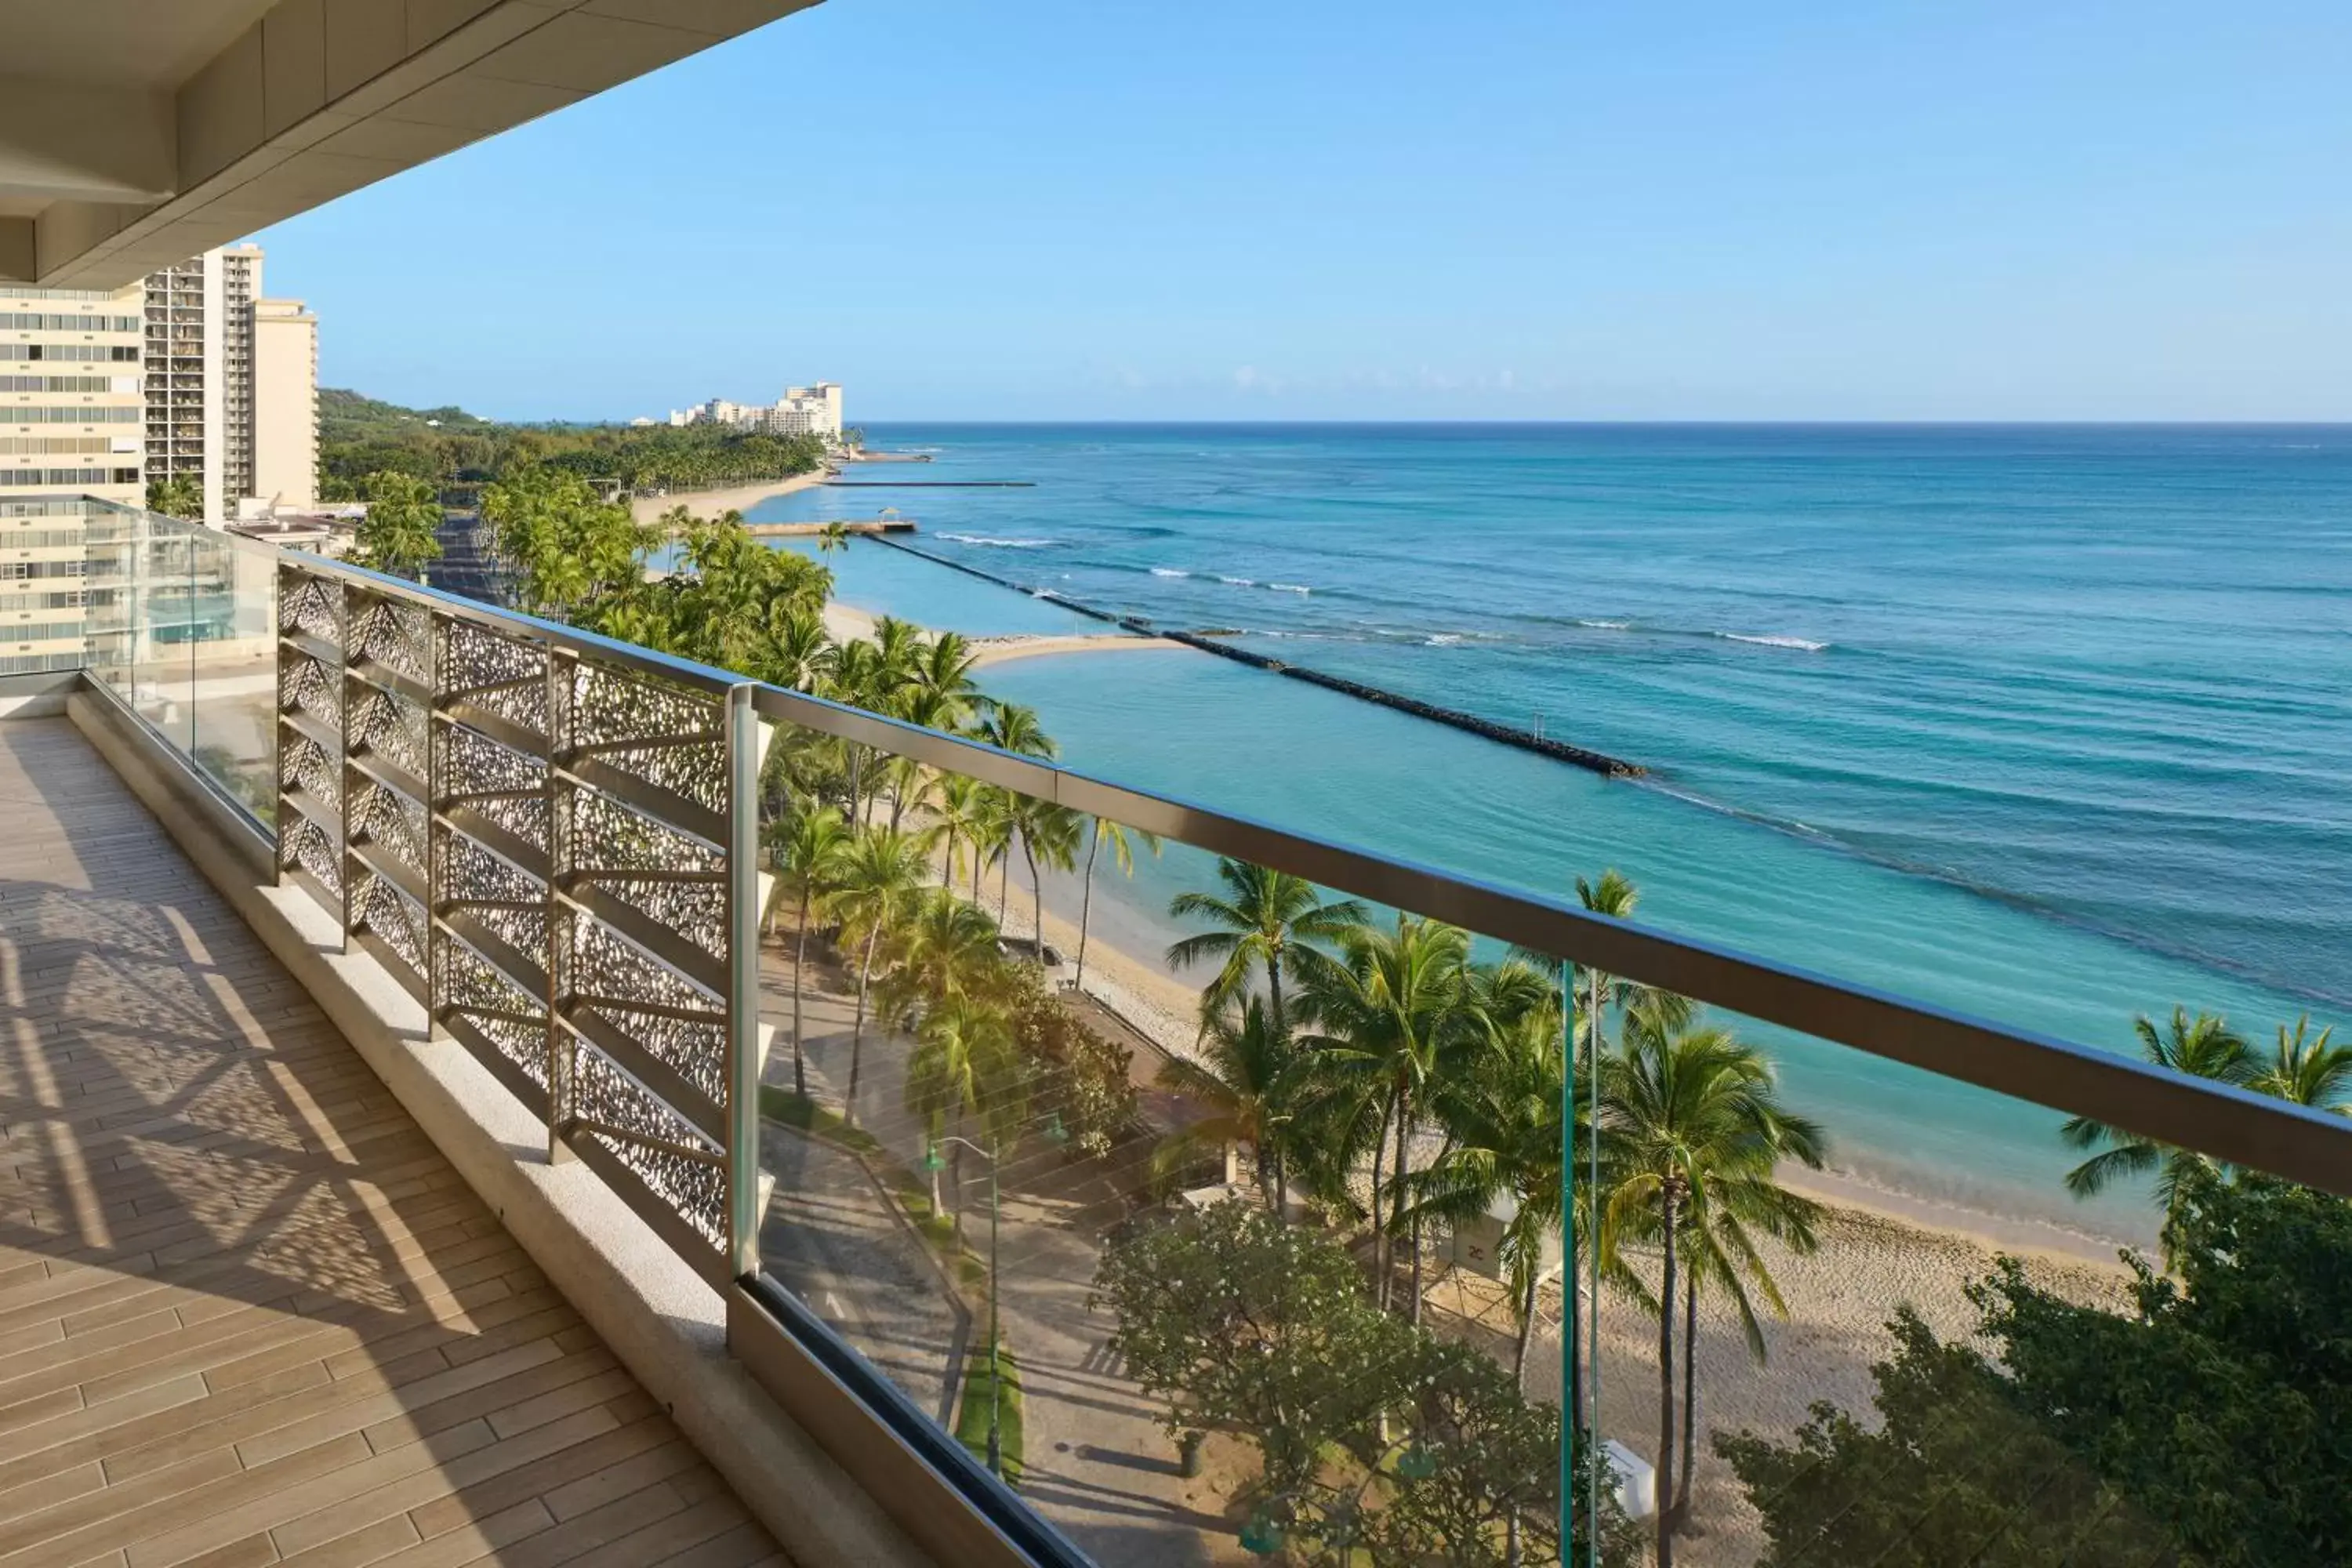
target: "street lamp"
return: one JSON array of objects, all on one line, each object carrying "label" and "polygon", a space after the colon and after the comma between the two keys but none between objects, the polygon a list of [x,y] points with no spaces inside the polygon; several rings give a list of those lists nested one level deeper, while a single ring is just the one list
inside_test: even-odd
[{"label": "street lamp", "polygon": [[[998,1272],[1001,1197],[998,1152],[958,1135],[947,1135],[929,1142],[922,1163],[926,1172],[936,1173],[948,1164],[943,1147],[951,1142],[973,1152],[987,1163],[990,1176],[989,1327],[990,1408],[985,1462],[990,1472],[1002,1478],[1001,1415],[1001,1373]],[[1038,1133],[1045,1142],[1056,1146],[1067,1141],[1058,1112],[1049,1115]]]}]

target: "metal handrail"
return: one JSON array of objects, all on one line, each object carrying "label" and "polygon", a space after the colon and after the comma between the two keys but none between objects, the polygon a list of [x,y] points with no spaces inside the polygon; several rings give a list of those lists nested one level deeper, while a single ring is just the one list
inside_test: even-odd
[{"label": "metal handrail", "polygon": [[[2352,1198],[2352,1120],[2033,1031],[2016,1028],[1581,908],[1112,782],[1066,767],[767,683],[751,683],[754,707],[766,717],[894,753],[1378,901],[2045,1108],[2088,1117],[2199,1153]],[[276,558],[297,555],[303,569],[404,596],[492,629],[525,628],[559,645],[719,695],[746,685],[740,675],[346,563],[224,534],[233,547]]]}]

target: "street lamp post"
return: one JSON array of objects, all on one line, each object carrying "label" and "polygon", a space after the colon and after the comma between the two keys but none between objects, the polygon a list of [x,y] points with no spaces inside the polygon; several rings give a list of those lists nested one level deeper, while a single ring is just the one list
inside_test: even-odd
[{"label": "street lamp post", "polygon": [[[933,1139],[927,1151],[923,1164],[928,1172],[937,1172],[947,1164],[942,1148],[951,1142],[973,1152],[987,1163],[990,1178],[989,1294],[989,1350],[990,1401],[985,1464],[992,1474],[1003,1477],[1001,1426],[1002,1408],[998,1268],[1001,1208],[1000,1158],[998,1152],[955,1134]],[[1049,1142],[1058,1143],[1066,1140],[1058,1113],[1049,1116],[1040,1134]]]},{"label": "street lamp post", "polygon": [[998,1296],[998,1275],[1001,1194],[997,1153],[959,1135],[949,1135],[932,1140],[924,1160],[925,1170],[936,1173],[947,1164],[943,1146],[955,1143],[981,1157],[988,1165],[990,1179],[989,1299],[989,1346],[990,1404],[986,1454],[986,1466],[992,1473],[1002,1477],[1001,1412],[1001,1372]]}]

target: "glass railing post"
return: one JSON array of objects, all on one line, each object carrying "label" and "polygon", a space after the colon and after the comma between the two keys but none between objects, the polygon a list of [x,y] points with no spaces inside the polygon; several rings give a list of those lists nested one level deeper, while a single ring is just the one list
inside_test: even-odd
[{"label": "glass railing post", "polygon": [[732,1275],[740,1279],[758,1272],[761,1168],[759,1097],[761,1077],[760,924],[761,910],[758,821],[763,727],[753,703],[753,687],[744,683],[728,690],[725,710],[729,767],[727,852],[729,932],[727,1184],[730,1203],[730,1259]]}]

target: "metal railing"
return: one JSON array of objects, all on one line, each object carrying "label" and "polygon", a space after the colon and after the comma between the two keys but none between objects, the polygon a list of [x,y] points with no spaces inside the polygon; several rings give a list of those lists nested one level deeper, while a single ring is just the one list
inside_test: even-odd
[{"label": "metal railing", "polygon": [[1965,1016],[1549,900],[1267,825],[324,559],[214,534],[229,552],[269,563],[274,585],[276,835],[280,878],[305,889],[476,1058],[548,1126],[551,1156],[582,1158],[715,1288],[735,1291],[739,1331],[748,1310],[814,1356],[780,1373],[773,1343],[743,1352],[790,1403],[821,1384],[899,1432],[894,1456],[973,1505],[971,1514],[924,1521],[933,1548],[1013,1561],[1062,1558],[1069,1550],[975,1467],[906,1434],[907,1403],[881,1381],[842,1376],[859,1358],[807,1313],[779,1310],[760,1274],[759,1229],[767,1207],[757,1096],[771,1040],[758,1016],[760,776],[772,735],[790,725],[1162,836],[1984,1089],[2352,1197],[2352,1121],[2106,1052]]}]

